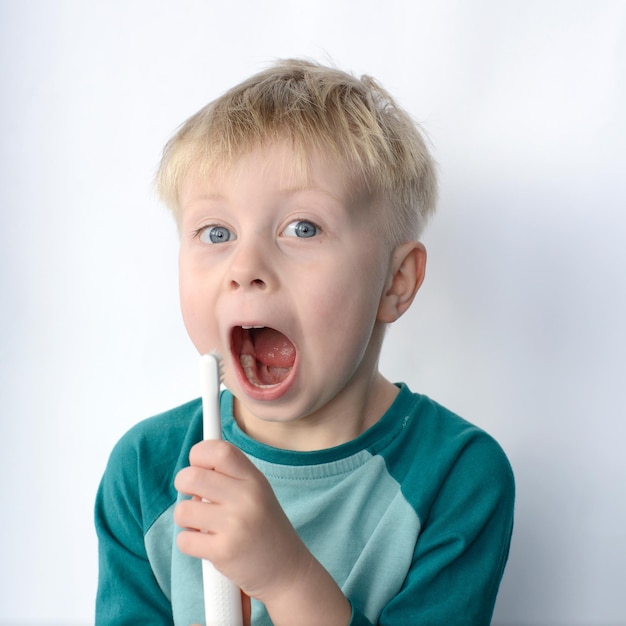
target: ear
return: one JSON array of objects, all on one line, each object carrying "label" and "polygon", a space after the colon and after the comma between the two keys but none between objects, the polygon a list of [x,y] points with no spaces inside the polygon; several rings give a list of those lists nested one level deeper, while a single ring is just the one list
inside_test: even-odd
[{"label": "ear", "polygon": [[391,259],[390,270],[382,297],[380,302],[377,316],[378,320],[387,323],[391,323],[397,320],[410,306],[424,279],[427,255],[425,247],[419,242],[408,242],[398,246],[394,251]]}]

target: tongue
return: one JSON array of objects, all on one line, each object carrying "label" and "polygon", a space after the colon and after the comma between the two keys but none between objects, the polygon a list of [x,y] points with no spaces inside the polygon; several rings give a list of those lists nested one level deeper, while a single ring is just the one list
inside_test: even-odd
[{"label": "tongue", "polygon": [[278,331],[268,327],[264,328],[245,330],[240,334],[239,357],[240,363],[244,373],[250,383],[258,387],[272,386],[284,382],[294,364],[296,357],[295,347],[287,337]]},{"label": "tongue", "polygon": [[270,328],[259,329],[254,330],[252,336],[256,359],[258,362],[267,367],[289,368],[293,366],[295,358],[295,348],[288,338],[280,332]]}]

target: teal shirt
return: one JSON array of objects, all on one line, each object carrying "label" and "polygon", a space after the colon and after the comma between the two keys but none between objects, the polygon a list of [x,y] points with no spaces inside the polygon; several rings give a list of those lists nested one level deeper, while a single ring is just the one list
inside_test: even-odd
[{"label": "teal shirt", "polygon": [[[278,499],[302,539],[340,586],[353,606],[352,625],[488,625],[507,558],[513,524],[514,480],[508,460],[499,445],[487,434],[426,397],[401,386],[397,398],[383,417],[358,438],[335,448],[311,452],[295,452],[268,447],[244,435],[234,420],[232,394],[223,391],[221,405],[224,438],[240,448],[268,479]],[[137,424],[122,438],[112,452],[96,500],[96,525],[99,541],[99,581],[96,605],[96,626],[186,625],[205,623],[200,560],[182,554],[176,547],[173,510],[179,497],[173,485],[175,474],[188,463],[189,450],[202,436],[201,402],[197,400]],[[257,626],[272,624],[263,605],[253,600],[252,625]]]}]

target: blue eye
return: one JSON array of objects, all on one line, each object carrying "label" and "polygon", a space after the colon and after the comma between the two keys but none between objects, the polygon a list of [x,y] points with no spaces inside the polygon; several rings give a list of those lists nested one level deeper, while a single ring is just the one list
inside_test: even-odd
[{"label": "blue eye", "polygon": [[211,226],[205,228],[201,231],[199,236],[200,240],[206,243],[216,244],[223,243],[236,239],[236,236],[227,228],[223,226]]},{"label": "blue eye", "polygon": [[311,222],[304,220],[299,220],[288,224],[284,231],[285,236],[304,238],[311,238],[318,234],[319,228]]}]

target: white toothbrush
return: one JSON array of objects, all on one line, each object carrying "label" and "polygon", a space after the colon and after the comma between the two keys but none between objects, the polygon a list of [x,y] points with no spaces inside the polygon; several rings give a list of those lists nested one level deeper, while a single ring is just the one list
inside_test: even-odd
[{"label": "white toothbrush", "polygon": [[[202,559],[203,584],[205,611],[205,626],[243,626],[241,595],[240,589],[216,569],[210,561]],[[220,392],[221,373],[220,368],[220,358],[214,353],[201,355],[201,378],[203,421],[203,439],[221,439]]]}]

